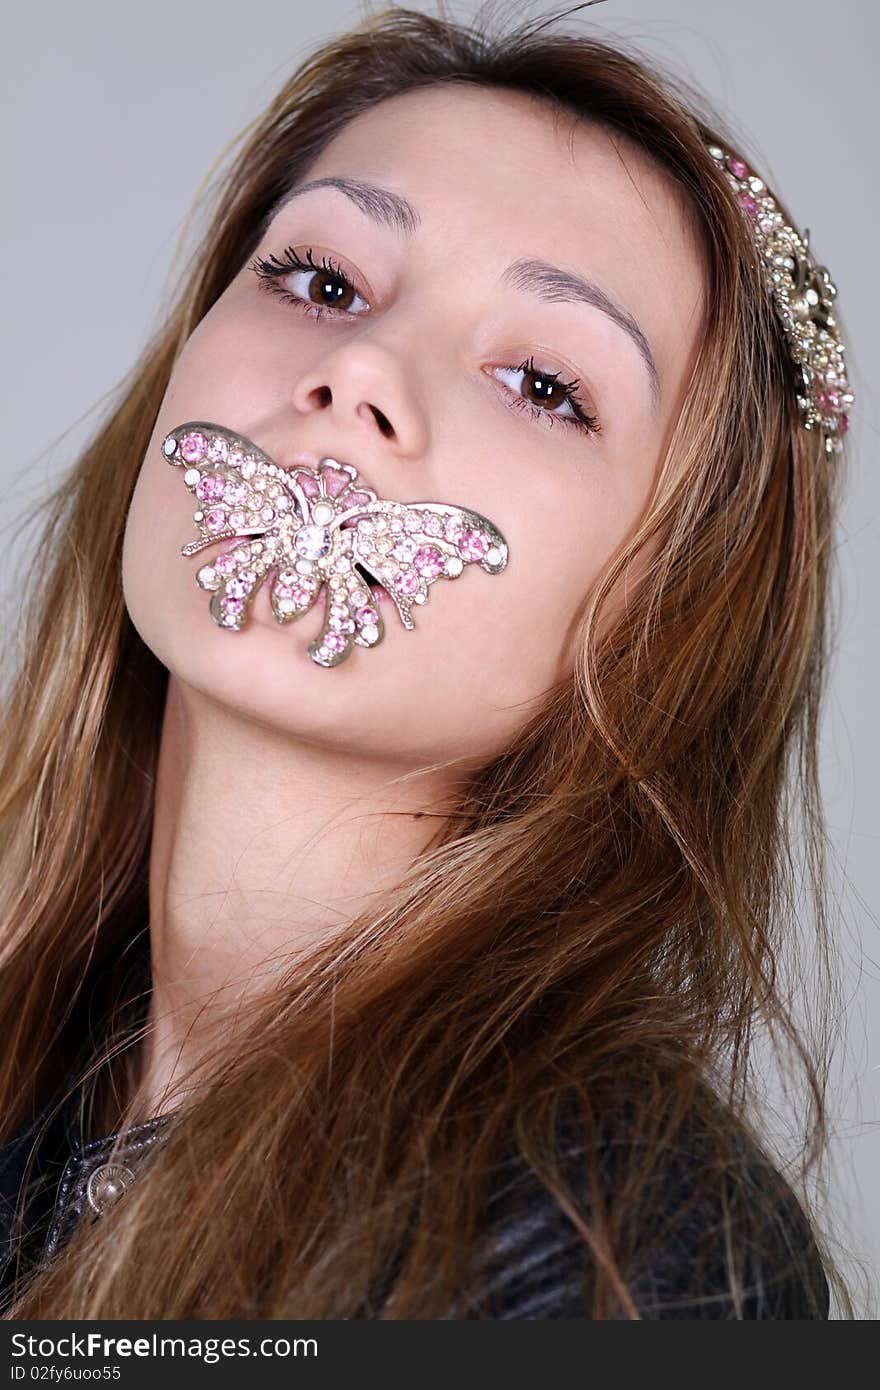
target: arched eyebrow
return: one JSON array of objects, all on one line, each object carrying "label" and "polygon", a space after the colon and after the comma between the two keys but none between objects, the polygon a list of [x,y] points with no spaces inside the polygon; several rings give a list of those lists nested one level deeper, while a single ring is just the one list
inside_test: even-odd
[{"label": "arched eyebrow", "polygon": [[[519,292],[533,295],[547,302],[585,303],[598,309],[627,334],[637,347],[648,373],[653,411],[656,416],[660,401],[660,383],[654,356],[646,336],[634,317],[595,282],[575,271],[558,266],[538,258],[521,258],[507,265],[499,280]],[[349,177],[325,176],[295,186],[284,194],[272,208],[264,223],[264,230],[278,214],[294,200],[316,189],[327,188],[343,193],[373,222],[410,237],[421,224],[421,216],[408,200],[394,191],[370,182]]]}]

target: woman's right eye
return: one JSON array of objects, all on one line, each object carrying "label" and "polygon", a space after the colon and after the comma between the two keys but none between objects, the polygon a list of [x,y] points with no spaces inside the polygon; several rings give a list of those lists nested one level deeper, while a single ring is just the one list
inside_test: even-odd
[{"label": "woman's right eye", "polygon": [[[357,316],[365,312],[370,306],[344,271],[327,258],[316,264],[309,246],[305,261],[290,247],[284,252],[285,259],[280,261],[273,255],[267,259],[257,258],[252,267],[260,280],[260,286],[316,318]],[[304,277],[303,289],[309,298],[304,298],[282,286],[281,279],[289,280],[298,274]],[[349,307],[352,296],[362,301],[363,309],[353,309]]]}]

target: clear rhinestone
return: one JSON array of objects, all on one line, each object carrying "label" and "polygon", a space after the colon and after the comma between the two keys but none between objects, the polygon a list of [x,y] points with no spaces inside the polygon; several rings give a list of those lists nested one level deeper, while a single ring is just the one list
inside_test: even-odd
[{"label": "clear rhinestone", "polygon": [[299,528],[294,537],[294,544],[298,553],[307,559],[316,560],[321,558],[327,554],[331,546],[331,539],[329,531],[323,526],[309,524]]}]

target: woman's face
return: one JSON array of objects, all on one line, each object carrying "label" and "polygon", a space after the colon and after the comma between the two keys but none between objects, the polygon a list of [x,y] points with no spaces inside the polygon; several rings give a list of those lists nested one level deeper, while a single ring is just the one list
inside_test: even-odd
[{"label": "woman's face", "polygon": [[[698,240],[671,182],[635,149],[586,122],[556,121],[550,108],[527,96],[454,86],[387,99],[345,127],[302,180],[345,179],[351,193],[325,183],[279,208],[255,253],[195,329],[175,365],[137,481],[124,537],[123,578],[127,609],[144,640],[177,680],[276,733],[394,763],[422,763],[450,757],[482,759],[500,752],[574,663],[576,625],[596,580],[646,508],[698,347],[704,312],[704,271]],[[349,462],[381,499],[452,503],[484,514],[509,544],[508,566],[498,575],[469,564],[455,581],[436,581],[407,631],[389,599],[381,605],[385,636],[372,650],[355,645],[340,666],[321,668],[306,653],[324,623],[324,598],[297,620],[280,626],[272,616],[266,582],[240,632],[218,628],[194,574],[231,543],[224,540],[185,560],[179,549],[197,534],[191,517],[196,500],[160,453],[163,437],[189,419],[215,422],[247,436],[279,462],[299,453]],[[293,269],[268,286],[252,268],[258,259],[285,263],[287,249],[340,272],[325,291],[326,273]],[[560,280],[559,270],[590,283],[576,291]],[[354,182],[379,186],[387,195],[355,189]]]}]

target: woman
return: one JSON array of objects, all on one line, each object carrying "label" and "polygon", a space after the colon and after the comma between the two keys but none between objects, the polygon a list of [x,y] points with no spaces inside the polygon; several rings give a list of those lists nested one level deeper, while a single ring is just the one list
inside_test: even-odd
[{"label": "woman", "polygon": [[[7,1318],[828,1317],[831,1285],[851,1305],[800,1186],[824,1147],[822,1065],[796,1027],[780,978],[793,931],[788,771],[794,766],[822,889],[815,736],[823,668],[829,550],[849,394],[839,357],[797,368],[796,338],[767,282],[756,236],[763,192],[718,123],[642,61],[607,42],[525,26],[503,36],[392,7],[313,52],[242,139],[173,309],[123,386],[114,409],[52,501],[3,738],[3,1184],[8,1214]],[[758,1014],[808,1097],[799,1173],[783,1177],[755,1114],[749,1044]],[[805,257],[782,269],[826,335],[831,286]],[[820,890],[812,932],[828,956]]]}]

